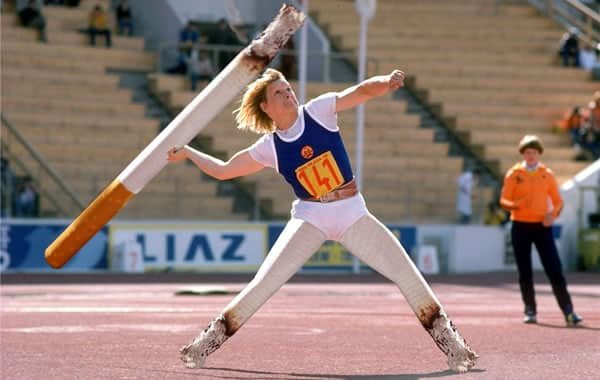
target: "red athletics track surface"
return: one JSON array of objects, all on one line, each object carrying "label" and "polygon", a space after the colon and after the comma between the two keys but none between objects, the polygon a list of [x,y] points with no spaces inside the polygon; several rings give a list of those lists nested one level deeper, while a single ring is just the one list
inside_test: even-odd
[{"label": "red athletics track surface", "polygon": [[179,360],[178,351],[226,305],[234,295],[177,296],[173,293],[186,285],[212,284],[239,291],[251,276],[215,276],[170,273],[150,275],[3,275],[1,291],[1,379],[315,379],[408,379],[431,378],[488,379],[600,379],[600,273],[571,273],[567,277],[577,311],[585,318],[585,327],[567,329],[543,274],[537,275],[539,325],[521,324],[521,303],[514,273],[427,277],[436,294],[459,329],[481,358],[472,372],[458,376],[448,370],[445,358],[419,324],[397,289],[377,275],[343,276],[297,276],[280,290],[244,327],[207,360],[205,369],[187,370]]}]

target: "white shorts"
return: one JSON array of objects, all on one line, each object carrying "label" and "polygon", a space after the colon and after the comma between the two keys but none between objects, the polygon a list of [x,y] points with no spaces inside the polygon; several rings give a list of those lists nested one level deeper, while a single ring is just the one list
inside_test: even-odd
[{"label": "white shorts", "polygon": [[334,202],[324,203],[299,200],[294,201],[292,205],[291,217],[303,220],[313,225],[323,232],[328,240],[338,241],[349,227],[368,212],[363,196],[359,193],[353,197]]}]

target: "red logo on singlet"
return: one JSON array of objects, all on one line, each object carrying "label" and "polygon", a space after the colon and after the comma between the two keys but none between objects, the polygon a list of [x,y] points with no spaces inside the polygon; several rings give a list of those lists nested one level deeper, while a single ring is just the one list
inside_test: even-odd
[{"label": "red logo on singlet", "polygon": [[314,154],[314,151],[312,147],[307,145],[301,149],[301,154],[303,158],[308,159],[312,158]]}]

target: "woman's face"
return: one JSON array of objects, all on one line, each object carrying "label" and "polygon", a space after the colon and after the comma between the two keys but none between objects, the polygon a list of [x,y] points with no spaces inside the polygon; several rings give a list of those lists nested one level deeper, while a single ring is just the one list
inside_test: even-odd
[{"label": "woman's face", "polygon": [[533,148],[526,148],[523,152],[522,154],[525,161],[528,166],[534,166],[538,163],[540,154],[538,150]]},{"label": "woman's face", "polygon": [[296,111],[298,106],[298,101],[294,92],[288,82],[283,80],[277,80],[266,87],[266,100],[261,105],[263,110],[272,118],[291,111]]}]

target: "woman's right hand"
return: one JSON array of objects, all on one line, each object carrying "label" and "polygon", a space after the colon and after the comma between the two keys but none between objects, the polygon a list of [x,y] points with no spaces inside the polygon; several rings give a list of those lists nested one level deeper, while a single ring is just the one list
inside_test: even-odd
[{"label": "woman's right hand", "polygon": [[172,163],[175,163],[185,159],[187,157],[185,147],[174,147],[168,151],[167,160]]}]

